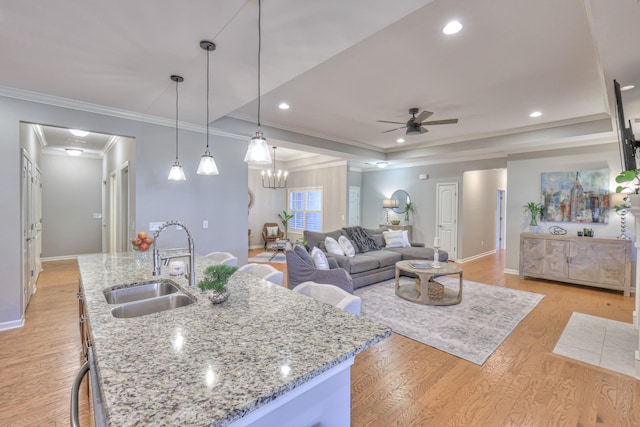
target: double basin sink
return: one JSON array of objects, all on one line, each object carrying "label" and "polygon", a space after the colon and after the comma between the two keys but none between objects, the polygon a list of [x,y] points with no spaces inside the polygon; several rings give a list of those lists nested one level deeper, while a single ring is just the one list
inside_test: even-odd
[{"label": "double basin sink", "polygon": [[136,283],[126,286],[120,286],[108,289],[103,292],[106,299],[109,304],[118,305],[110,310],[112,315],[117,318],[132,318],[185,306],[195,303],[196,299],[182,291],[173,280],[163,279],[153,281]]}]

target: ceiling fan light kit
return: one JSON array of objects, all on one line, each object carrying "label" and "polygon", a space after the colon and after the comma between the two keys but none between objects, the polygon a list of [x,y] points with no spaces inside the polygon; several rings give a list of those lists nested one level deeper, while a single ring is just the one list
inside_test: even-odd
[{"label": "ceiling fan light kit", "polygon": [[409,112],[412,116],[406,123],[394,121],[379,120],[376,122],[384,123],[403,124],[403,126],[380,132],[385,133],[392,132],[396,130],[406,128],[406,135],[416,135],[425,133],[429,131],[424,126],[448,124],[455,124],[459,121],[457,118],[432,121],[424,121],[435,113],[426,110],[419,113],[419,108],[409,108]]}]

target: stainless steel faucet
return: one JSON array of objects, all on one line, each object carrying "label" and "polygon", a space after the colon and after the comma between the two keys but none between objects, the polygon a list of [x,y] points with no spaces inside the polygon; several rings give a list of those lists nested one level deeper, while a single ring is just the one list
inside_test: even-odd
[{"label": "stainless steel faucet", "polygon": [[[171,259],[183,257],[189,257],[189,270],[187,274],[189,281],[189,287],[195,287],[194,250],[194,245],[192,236],[189,230],[185,224],[179,221],[167,221],[160,226],[158,230],[154,232],[153,237],[154,237],[153,246],[153,275],[157,276],[161,274],[160,262],[163,261],[167,262]],[[188,242],[188,254],[184,253],[168,255],[161,257],[156,246],[160,232],[172,225],[182,227],[187,234]]]}]

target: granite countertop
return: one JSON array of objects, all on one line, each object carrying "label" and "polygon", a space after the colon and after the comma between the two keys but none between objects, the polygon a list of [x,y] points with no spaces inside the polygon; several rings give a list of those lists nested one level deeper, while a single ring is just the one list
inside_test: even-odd
[{"label": "granite countertop", "polygon": [[[195,304],[135,318],[121,319],[113,317],[102,291],[110,287],[153,279],[151,257],[139,266],[134,253],[82,255],[78,258],[95,359],[108,421],[112,426],[141,425],[150,426],[227,425],[353,356],[390,335],[391,330],[385,326],[358,317],[242,272],[236,272],[229,280],[230,297],[222,304],[214,306],[198,288],[188,288],[188,281],[181,276],[169,276],[167,267],[163,267],[161,278],[169,278],[198,300]],[[196,284],[202,277],[202,270],[213,263],[202,256],[195,256]]]}]

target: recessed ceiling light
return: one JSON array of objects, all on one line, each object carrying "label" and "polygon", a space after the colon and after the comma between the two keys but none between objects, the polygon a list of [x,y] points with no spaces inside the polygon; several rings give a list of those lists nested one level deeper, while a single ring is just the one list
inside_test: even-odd
[{"label": "recessed ceiling light", "polygon": [[83,152],[83,150],[77,149],[72,149],[68,148],[64,150],[68,153],[66,154],[68,154],[72,156],[80,156]]},{"label": "recessed ceiling light", "polygon": [[458,21],[454,20],[455,21],[451,21],[448,23],[446,25],[442,30],[444,34],[449,35],[455,34],[459,32],[463,28],[462,24]]},{"label": "recessed ceiling light", "polygon": [[377,162],[376,165],[380,168],[386,168],[388,166],[388,162],[384,161],[380,161],[382,162]]},{"label": "recessed ceiling light", "polygon": [[539,111],[533,111],[535,112],[530,113],[529,117],[534,118],[540,117],[543,114]]},{"label": "recessed ceiling light", "polygon": [[279,108],[282,110],[286,110],[290,108],[289,104],[285,103],[287,102],[283,102],[279,104]]},{"label": "recessed ceiling light", "polygon": [[76,136],[81,137],[87,136],[89,133],[90,132],[76,129],[69,129],[70,133],[71,133]]},{"label": "recessed ceiling light", "polygon": [[620,90],[623,91],[631,90],[631,89],[635,88],[635,85],[628,85],[621,87]]},{"label": "recessed ceiling light", "polygon": [[395,141],[398,143],[402,143],[405,142],[404,138],[399,138]]}]

